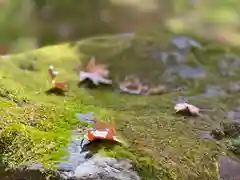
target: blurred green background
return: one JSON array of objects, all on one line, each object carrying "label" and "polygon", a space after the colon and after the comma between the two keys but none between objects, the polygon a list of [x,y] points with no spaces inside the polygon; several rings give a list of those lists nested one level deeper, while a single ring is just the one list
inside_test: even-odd
[{"label": "blurred green background", "polygon": [[14,53],[43,46],[62,42],[79,40],[86,37],[104,34],[108,34],[132,32],[147,31],[156,28],[167,28],[175,33],[193,33],[202,37],[230,44],[238,45],[240,41],[238,33],[239,29],[239,20],[240,16],[238,12],[240,1],[234,0],[0,0],[0,54]]}]

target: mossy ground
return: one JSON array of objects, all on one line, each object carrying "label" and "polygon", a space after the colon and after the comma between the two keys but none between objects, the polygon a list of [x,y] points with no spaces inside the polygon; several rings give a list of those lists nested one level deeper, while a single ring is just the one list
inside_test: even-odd
[{"label": "mossy ground", "polygon": [[[1,120],[0,124],[1,130],[0,138],[1,144],[1,158],[3,163],[11,167],[28,162],[40,162],[51,167],[64,155],[64,148],[69,142],[71,130],[77,126],[79,122],[75,117],[75,113],[92,111],[101,119],[115,124],[120,133],[128,143],[128,147],[117,146],[113,147],[102,147],[99,151],[115,157],[127,157],[133,160],[143,179],[200,179],[217,179],[218,175],[216,164],[218,155],[223,151],[220,145],[212,141],[200,139],[197,134],[197,130],[208,130],[219,125],[219,122],[223,120],[223,111],[231,109],[233,105],[232,100],[237,99],[239,93],[222,98],[199,99],[192,103],[205,109],[218,109],[212,112],[207,112],[210,118],[206,120],[198,119],[186,119],[173,113],[173,97],[185,95],[194,95],[202,91],[207,84],[228,82],[228,79],[221,78],[216,65],[218,59],[224,52],[231,52],[231,49],[205,43],[203,50],[193,50],[189,55],[189,64],[203,64],[209,72],[207,79],[195,81],[184,80],[180,83],[189,86],[185,92],[174,92],[158,96],[134,96],[122,94],[115,90],[85,90],[77,88],[78,76],[73,69],[80,63],[85,63],[93,54],[99,62],[106,62],[110,64],[111,75],[114,80],[120,79],[129,74],[136,74],[155,83],[159,83],[163,68],[162,64],[145,51],[149,46],[161,49],[166,49],[170,47],[168,43],[169,34],[153,33],[147,34],[139,34],[129,41],[129,37],[117,36],[107,36],[99,38],[94,38],[75,43],[45,47],[38,50],[1,58],[0,66],[1,104]],[[47,70],[52,63],[60,73],[58,80],[69,80],[70,86],[69,95],[65,97],[51,95],[47,95],[43,92],[51,87]]]}]

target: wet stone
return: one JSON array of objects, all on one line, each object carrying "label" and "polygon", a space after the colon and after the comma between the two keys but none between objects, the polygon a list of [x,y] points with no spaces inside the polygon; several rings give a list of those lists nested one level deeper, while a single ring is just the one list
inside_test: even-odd
[{"label": "wet stone", "polygon": [[222,88],[220,86],[210,85],[209,87],[208,85],[203,95],[208,97],[220,95],[226,95],[226,91]]},{"label": "wet stone", "polygon": [[232,119],[233,121],[240,122],[240,112],[238,112],[230,111],[232,112],[228,112],[226,113],[228,118]]},{"label": "wet stone", "polygon": [[202,139],[209,140],[214,140],[214,137],[213,137],[211,132],[207,131],[200,131],[202,132],[198,132],[198,136]]},{"label": "wet stone", "polygon": [[194,68],[189,66],[190,67],[186,67],[180,70],[179,74],[181,78],[190,78],[195,79],[202,78],[206,77],[206,72],[204,68],[200,67],[198,67]]},{"label": "wet stone", "polygon": [[75,170],[80,164],[85,162],[87,158],[86,158],[88,153],[91,153],[89,152],[81,152],[83,153],[78,152],[80,153],[71,153],[71,157],[70,155],[67,160],[65,161],[67,162],[61,162],[58,166],[58,170],[63,171],[72,171],[74,172]]},{"label": "wet stone", "polygon": [[239,162],[232,159],[226,156],[221,156],[220,158],[219,167],[220,165],[219,170],[221,180],[239,180],[240,178],[240,173],[239,168],[240,170],[240,164]]},{"label": "wet stone", "polygon": [[187,37],[181,36],[176,36],[172,38],[172,42],[177,48],[182,49],[188,49],[192,47],[199,48],[203,47],[201,45],[201,44],[194,40]]},{"label": "wet stone", "polygon": [[228,54],[223,56],[218,64],[218,67],[221,75],[224,76],[232,76],[236,75],[236,72],[234,72],[240,68],[240,58],[237,56],[230,54]]},{"label": "wet stone", "polygon": [[89,142],[83,141],[86,139],[82,138],[80,139],[74,139],[70,145],[66,150],[68,154],[67,156],[62,157],[62,162],[59,164],[57,169],[61,171],[65,171],[67,172],[71,171],[74,172],[78,165],[82,163],[88,159],[87,156],[89,155],[86,155],[92,152],[87,151],[83,151],[83,146]]},{"label": "wet stone", "polygon": [[168,68],[167,68],[163,74],[163,78],[169,80],[167,79],[172,78],[177,75],[183,79],[188,79],[186,78],[193,79],[199,79],[204,78],[208,75],[207,74],[206,70],[202,67],[192,67],[188,65],[181,64],[181,65],[176,66]]},{"label": "wet stone", "polygon": [[114,158],[99,156],[101,155],[95,155],[90,159],[79,166],[77,168],[74,174],[74,177],[79,180],[85,180],[83,179],[94,180],[108,179],[121,180],[127,179],[136,180],[140,180],[140,177],[133,171],[132,166],[130,161],[124,160],[119,160]]},{"label": "wet stone", "polygon": [[85,114],[81,113],[76,113],[76,118],[80,120],[84,121],[88,123],[93,123],[93,122],[95,118],[93,113],[91,112]]},{"label": "wet stone", "polygon": [[186,56],[185,58],[186,53],[185,52],[175,51],[171,51],[169,52],[161,52],[161,59],[163,63],[167,66],[172,66],[176,65],[180,63],[182,63],[186,61]]},{"label": "wet stone", "polygon": [[228,87],[228,91],[231,93],[232,92],[239,92],[240,90],[240,82],[230,82]]}]

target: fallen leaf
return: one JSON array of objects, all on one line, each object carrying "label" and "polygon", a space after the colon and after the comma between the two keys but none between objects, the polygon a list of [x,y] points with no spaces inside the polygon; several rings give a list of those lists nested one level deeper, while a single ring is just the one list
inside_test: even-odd
[{"label": "fallen leaf", "polygon": [[103,84],[110,84],[108,85],[112,84],[112,80],[108,79],[105,78],[101,76],[97,73],[93,73],[85,72],[81,71],[79,74],[80,82],[82,82],[88,79],[92,81],[92,83],[96,85]]},{"label": "fallen leaf", "polygon": [[[117,132],[115,127],[112,125],[106,122],[95,120],[93,120],[93,123],[92,128],[87,131],[87,136],[89,141],[93,141],[97,139],[103,139],[112,140],[118,142],[122,144],[127,145],[127,144],[121,137],[117,136]],[[91,119],[92,121],[92,116]]]},{"label": "fallen leaf", "polygon": [[105,122],[99,121],[95,121],[94,125],[93,123],[93,127],[92,129],[88,131],[88,139],[92,141],[96,139],[105,139],[114,140],[113,137],[116,136],[116,130],[114,126]]},{"label": "fallen leaf", "polygon": [[95,57],[92,57],[88,64],[86,68],[86,71],[80,71],[79,74],[80,82],[82,82],[86,80],[90,80],[94,85],[106,84],[110,85],[112,84],[112,80],[108,79],[107,78],[109,74],[108,66],[104,64],[96,64],[95,59]]},{"label": "fallen leaf", "polygon": [[96,64],[96,62],[95,57],[91,57],[91,59],[87,65],[86,70],[86,72],[93,73],[95,73],[102,77],[108,77],[109,74],[108,65],[104,64]]},{"label": "fallen leaf", "polygon": [[200,114],[200,109],[193,105],[186,103],[179,103],[177,104],[176,104],[174,108],[176,111],[176,113],[186,113],[190,115],[195,115],[199,116]]},{"label": "fallen leaf", "polygon": [[55,87],[60,89],[67,90],[68,88],[68,83],[66,82],[55,82]]}]

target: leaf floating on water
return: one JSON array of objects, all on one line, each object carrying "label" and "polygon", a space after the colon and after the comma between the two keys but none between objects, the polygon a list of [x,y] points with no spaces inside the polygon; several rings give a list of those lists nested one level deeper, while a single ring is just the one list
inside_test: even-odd
[{"label": "leaf floating on water", "polygon": [[94,123],[92,128],[88,130],[87,137],[88,135],[88,140],[93,141],[97,139],[101,139],[112,140],[122,144],[127,145],[127,144],[121,137],[117,136],[117,132],[115,127],[112,125],[108,123],[101,121],[97,121],[97,119]]},{"label": "leaf floating on water", "polygon": [[179,103],[177,104],[176,104],[174,108],[177,114],[178,113],[184,113],[195,116],[199,116],[200,114],[200,109],[197,107],[193,105],[186,103]]}]

